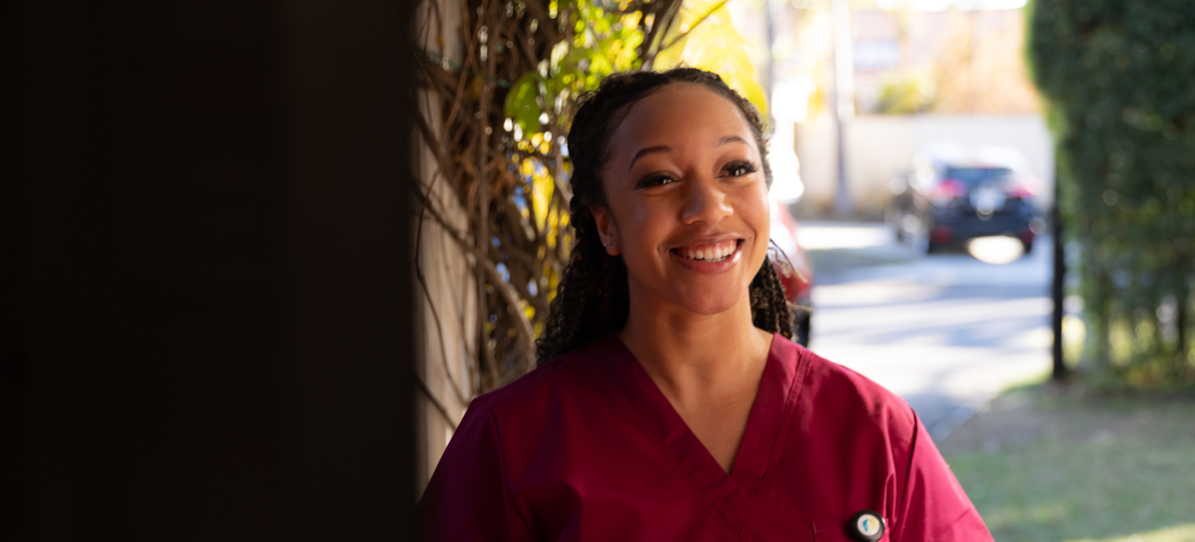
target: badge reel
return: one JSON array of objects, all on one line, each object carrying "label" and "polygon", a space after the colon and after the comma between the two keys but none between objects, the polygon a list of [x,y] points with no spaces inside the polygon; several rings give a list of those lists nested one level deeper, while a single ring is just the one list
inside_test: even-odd
[{"label": "badge reel", "polygon": [[854,515],[847,524],[847,531],[850,538],[859,542],[877,542],[884,536],[886,524],[882,517],[876,512],[869,510],[861,510]]}]

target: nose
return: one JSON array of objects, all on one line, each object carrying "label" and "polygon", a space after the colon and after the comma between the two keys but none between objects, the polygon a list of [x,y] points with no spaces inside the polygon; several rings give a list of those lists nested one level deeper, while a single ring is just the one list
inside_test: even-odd
[{"label": "nose", "polygon": [[726,194],[716,179],[705,177],[696,179],[686,184],[685,195],[686,199],[682,214],[682,223],[689,224],[703,223],[711,225],[715,224],[733,212]]}]

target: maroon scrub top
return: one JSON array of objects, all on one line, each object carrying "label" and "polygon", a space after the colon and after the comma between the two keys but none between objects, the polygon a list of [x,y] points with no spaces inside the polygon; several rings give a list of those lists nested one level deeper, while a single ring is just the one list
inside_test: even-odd
[{"label": "maroon scrub top", "polygon": [[908,403],[856,372],[826,360],[776,334],[731,474],[726,473],[692,432],[623,343],[612,333],[600,340],[557,357],[507,386],[474,399],[441,459],[420,504],[428,540],[581,540],[625,542],[635,540],[731,541],[735,540],[848,541],[847,522],[860,510],[876,511],[886,522],[884,541],[992,540],[984,524]]}]

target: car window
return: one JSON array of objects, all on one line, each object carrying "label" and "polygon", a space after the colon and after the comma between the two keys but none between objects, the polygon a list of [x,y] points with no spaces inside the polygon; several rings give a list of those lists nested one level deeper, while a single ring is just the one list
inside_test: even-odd
[{"label": "car window", "polygon": [[998,180],[1011,174],[1011,170],[1004,168],[947,168],[944,178],[957,180],[972,186]]}]

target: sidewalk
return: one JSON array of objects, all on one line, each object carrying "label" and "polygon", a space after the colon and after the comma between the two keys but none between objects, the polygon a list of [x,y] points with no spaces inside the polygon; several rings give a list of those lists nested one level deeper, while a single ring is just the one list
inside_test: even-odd
[{"label": "sidewalk", "polygon": [[936,439],[942,439],[1004,388],[1040,376],[1050,367],[1049,348],[1052,337],[1048,323],[1052,308],[1048,294],[1051,239],[1039,237],[1033,253],[1006,265],[987,264],[964,252],[920,256],[898,242],[884,224],[803,222],[800,237],[815,266],[811,349],[818,354],[856,370],[908,400]]}]

